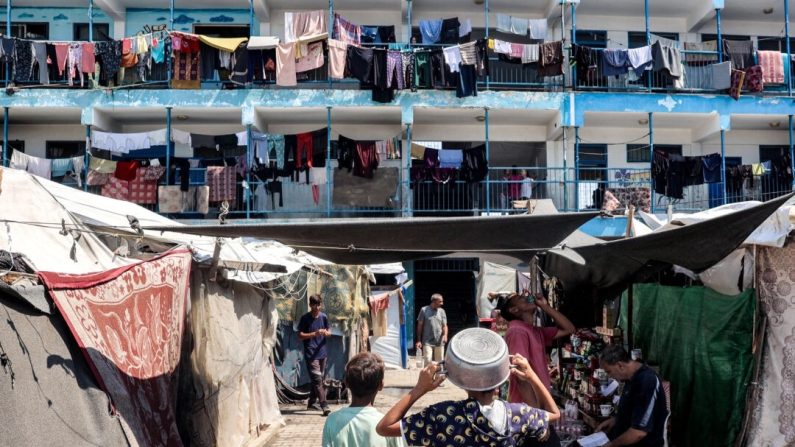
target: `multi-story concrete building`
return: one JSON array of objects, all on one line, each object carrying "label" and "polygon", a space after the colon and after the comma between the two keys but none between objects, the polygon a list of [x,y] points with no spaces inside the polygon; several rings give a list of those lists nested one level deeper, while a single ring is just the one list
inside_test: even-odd
[{"label": "multi-story concrete building", "polygon": [[[25,63],[25,50],[7,56],[3,74],[7,87],[0,97],[4,112],[3,164],[13,159],[12,148],[39,159],[84,156],[92,132],[127,134],[169,129],[170,141],[178,131],[207,135],[242,134],[247,149],[227,153],[243,157],[228,217],[258,219],[452,215],[473,215],[509,211],[511,198],[551,198],[559,210],[592,210],[601,184],[609,187],[622,203],[653,209],[697,210],[747,198],[764,199],[792,190],[793,97],[787,0],[617,0],[605,1],[513,0],[123,0],[5,0],[5,34],[23,39],[60,43],[119,40],[143,35],[165,40],[170,31],[216,37],[275,36],[285,43],[295,32],[298,19],[285,13],[321,10],[329,33],[333,34],[335,14],[389,40],[389,26],[394,26],[393,44],[362,43],[363,48],[386,47],[415,55],[416,72],[425,70],[416,54],[484,38],[489,40],[489,72],[477,74],[477,96],[458,97],[454,82],[422,79],[418,89],[397,90],[392,101],[374,102],[372,93],[352,77],[330,78],[328,46],[323,46],[324,62],[298,74],[295,85],[281,86],[273,70],[286,70],[276,53],[249,48],[246,74],[231,81],[221,62],[241,59],[203,42],[198,81],[191,90],[173,81],[179,64],[146,52],[133,40],[143,62],[131,66],[108,82],[69,77],[70,62],[54,51],[43,72]],[[288,136],[313,132],[314,168],[297,178],[251,168],[264,163],[252,140],[262,134]],[[425,148],[481,149],[489,166],[483,177],[422,170]],[[372,179],[356,177],[339,167],[340,136],[357,141],[380,141],[381,162]],[[536,44],[562,41],[562,73],[539,66]],[[417,263],[417,273],[468,270],[468,261]],[[462,38],[443,44],[437,37],[457,16]],[[737,99],[729,96],[728,85],[742,70],[750,81]],[[772,166],[762,175],[743,177],[741,167],[767,162]],[[174,218],[216,218],[220,207],[211,205],[209,214],[167,213]],[[161,152],[169,170],[186,158],[173,150]],[[626,68],[630,48],[635,66],[652,55],[654,70]],[[533,180],[531,192],[521,186],[525,176],[513,171],[525,170]],[[162,176],[160,184],[179,184],[175,175]],[[195,183],[203,183],[203,163],[197,166]],[[645,47],[660,41],[659,53]],[[41,85],[44,72],[50,76],[50,85]],[[94,151],[95,156],[111,158],[111,154]],[[116,152],[113,158],[136,157]],[[690,158],[680,164],[675,154]],[[100,186],[83,186],[99,193]]]}]

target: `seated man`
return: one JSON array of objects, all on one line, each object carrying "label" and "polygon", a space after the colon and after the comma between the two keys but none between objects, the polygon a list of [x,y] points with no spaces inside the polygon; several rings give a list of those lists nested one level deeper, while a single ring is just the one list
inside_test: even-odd
[{"label": "seated man", "polygon": [[600,356],[601,367],[614,379],[626,382],[619,403],[616,416],[605,421],[597,427],[596,431],[605,431],[612,441],[606,445],[612,447],[623,446],[660,447],[664,445],[665,423],[668,415],[665,392],[662,385],[662,381],[654,371],[644,364],[632,359],[621,345],[608,345]]},{"label": "seated man", "polygon": [[[494,358],[493,362],[480,364],[475,368],[468,368],[466,373],[448,370],[450,381],[467,391],[468,398],[460,401],[445,401],[427,407],[418,413],[405,416],[410,407],[425,394],[437,388],[445,379],[439,364],[432,362],[421,371],[415,388],[391,408],[377,426],[377,432],[384,436],[403,436],[408,445],[415,446],[434,445],[477,446],[490,445],[510,447],[523,445],[528,437],[544,439],[549,435],[549,423],[558,419],[561,415],[549,392],[530,366],[526,359],[519,355],[508,357],[506,344],[499,335],[487,329],[473,328],[462,331],[451,340],[451,346],[456,346],[456,339],[470,331],[481,331],[476,337],[485,340],[481,343],[461,343],[473,358]],[[541,409],[531,407],[524,403],[509,403],[495,397],[495,391],[511,375],[520,378],[538,397]],[[505,377],[494,377],[494,370],[505,370]],[[514,366],[508,374],[509,364],[500,369],[501,362],[510,363]],[[454,362],[449,351],[445,359],[447,364]]]},{"label": "seated man", "polygon": [[346,366],[345,373],[345,382],[353,398],[350,406],[331,413],[323,428],[322,447],[396,447],[400,445],[400,438],[384,438],[376,433],[376,426],[384,415],[373,407],[373,403],[378,392],[383,389],[384,367],[383,361],[378,354],[363,352],[353,357]]}]

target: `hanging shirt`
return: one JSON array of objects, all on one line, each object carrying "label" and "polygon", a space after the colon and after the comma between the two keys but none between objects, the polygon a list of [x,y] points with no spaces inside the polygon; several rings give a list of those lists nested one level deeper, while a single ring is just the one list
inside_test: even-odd
[{"label": "hanging shirt", "polygon": [[459,67],[462,62],[461,54],[459,46],[451,46],[443,49],[445,61],[449,68],[451,72],[459,72]]}]

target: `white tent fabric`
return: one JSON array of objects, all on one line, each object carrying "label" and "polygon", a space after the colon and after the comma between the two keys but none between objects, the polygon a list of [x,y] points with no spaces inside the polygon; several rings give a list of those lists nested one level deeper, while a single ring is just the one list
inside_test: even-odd
[{"label": "white tent fabric", "polygon": [[[752,233],[743,243],[747,244],[778,247],[783,247],[787,236],[791,229],[791,225],[789,217],[790,213],[790,206],[784,206],[779,209]],[[673,214],[671,222],[665,224],[659,229],[654,231],[662,231],[684,225],[688,225],[726,215],[736,211],[743,210],[758,205],[763,202],[753,201],[747,201],[721,206],[697,213],[689,214]]]},{"label": "white tent fabric", "polygon": [[[50,182],[20,170],[0,168],[0,210],[3,210],[0,222],[0,250],[24,254],[38,271],[56,271],[61,273],[78,274],[100,272],[127,265],[134,262],[114,255],[110,249],[104,244],[80,221],[70,214],[42,185]],[[66,230],[76,230],[63,234],[62,221]]]},{"label": "white tent fabric", "polygon": [[[265,241],[234,239],[223,239],[219,260],[219,266],[229,268],[227,279],[250,283],[264,283],[295,272],[305,265],[327,265],[327,262],[306,254],[295,254],[293,249],[274,241]],[[43,179],[37,179],[65,208],[86,223],[98,227],[107,228],[122,234],[136,234],[129,224],[127,216],[134,216],[142,227],[161,225],[181,225],[176,222],[135,204],[89,193]],[[216,238],[171,232],[161,232],[145,231],[145,238],[156,241],[187,245],[192,249],[195,258],[200,262],[208,262],[212,259]],[[287,271],[278,273],[256,271],[258,266],[264,264],[283,265]]]},{"label": "white tent fabric", "polygon": [[[402,369],[402,365],[400,335],[400,313],[402,309],[398,293],[396,291],[389,293],[389,306],[386,310],[387,318],[387,334],[384,336],[376,337],[370,336],[371,351],[380,355],[383,359],[386,367],[392,369]],[[383,293],[378,293],[373,296],[379,296]]]},{"label": "white tent fabric", "polygon": [[[700,273],[698,277],[705,286],[722,294],[732,296],[737,295],[753,285],[752,281],[754,273],[754,262],[751,250],[744,248],[739,248],[733,252],[716,265]],[[739,287],[739,283],[742,276],[742,291]]]},{"label": "white tent fabric", "polygon": [[516,285],[517,277],[516,270],[511,267],[507,267],[491,262],[484,262],[478,280],[478,314],[479,318],[490,318],[492,310],[496,308],[497,302],[488,300],[488,292],[516,292]]}]

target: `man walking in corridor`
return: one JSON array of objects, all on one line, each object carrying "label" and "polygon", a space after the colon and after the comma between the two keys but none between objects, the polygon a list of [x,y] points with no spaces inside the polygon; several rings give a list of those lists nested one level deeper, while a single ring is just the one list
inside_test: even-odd
[{"label": "man walking in corridor", "polygon": [[441,294],[436,293],[431,296],[431,304],[421,308],[417,321],[417,335],[416,350],[422,352],[425,366],[432,361],[441,362],[444,358],[444,346],[447,342],[448,334],[447,318],[445,311],[442,307],[444,303],[443,298]]}]

